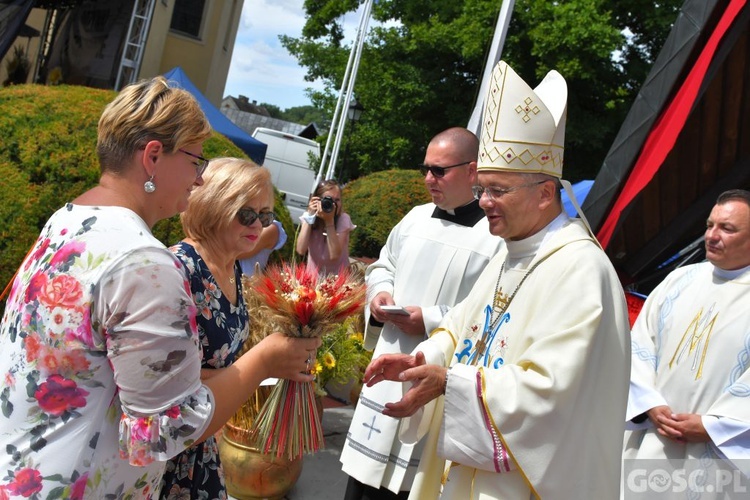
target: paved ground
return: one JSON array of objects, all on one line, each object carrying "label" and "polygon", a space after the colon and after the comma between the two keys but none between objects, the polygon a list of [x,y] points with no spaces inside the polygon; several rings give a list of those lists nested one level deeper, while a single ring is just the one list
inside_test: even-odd
[{"label": "paved ground", "polygon": [[342,472],[339,458],[354,410],[351,405],[343,406],[327,398],[323,415],[322,425],[324,433],[326,448],[313,455],[306,455],[300,477],[295,485],[286,496],[286,500],[342,500],[344,496],[348,476]]}]

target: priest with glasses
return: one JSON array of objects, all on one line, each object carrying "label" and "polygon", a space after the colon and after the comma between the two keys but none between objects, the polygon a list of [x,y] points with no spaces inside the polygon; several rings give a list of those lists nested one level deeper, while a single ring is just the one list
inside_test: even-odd
[{"label": "priest with glasses", "polygon": [[487,266],[465,300],[454,306],[428,340],[418,345],[411,354],[390,354],[375,358],[364,374],[369,386],[388,380],[407,382],[411,387],[402,398],[384,405],[383,414],[402,419],[399,431],[403,444],[427,440],[410,498],[478,499],[581,498],[613,499],[619,496],[620,462],[630,363],[627,308],[623,292],[614,269],[583,219],[569,218],[562,209],[560,195],[562,171],[567,92],[566,82],[554,70],[533,90],[502,60],[494,69],[483,117],[477,182],[472,191],[487,215],[490,233],[504,239],[506,245]]}]

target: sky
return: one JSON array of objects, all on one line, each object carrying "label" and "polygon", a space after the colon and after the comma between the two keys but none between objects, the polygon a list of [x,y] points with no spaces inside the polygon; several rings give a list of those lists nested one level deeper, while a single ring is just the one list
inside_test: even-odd
[{"label": "sky", "polygon": [[[304,90],[311,87],[319,90],[323,88],[321,82],[308,82],[303,79],[306,72],[279,42],[278,35],[299,37],[305,21],[303,4],[304,0],[245,0],[223,96],[235,96],[244,95],[251,101],[276,105],[283,110],[291,107],[309,105],[310,101]],[[349,40],[353,40],[359,20],[359,14],[351,13],[344,18],[345,36]]]}]

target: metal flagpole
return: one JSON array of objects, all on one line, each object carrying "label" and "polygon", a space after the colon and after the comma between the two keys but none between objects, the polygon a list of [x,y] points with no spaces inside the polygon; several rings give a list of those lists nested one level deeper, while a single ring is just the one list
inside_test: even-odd
[{"label": "metal flagpole", "polygon": [[351,74],[349,79],[339,124],[336,140],[334,144],[334,150],[326,174],[326,179],[330,179],[334,177],[339,151],[347,121],[347,111],[350,105],[353,93],[354,86],[360,62],[368,25],[373,3],[373,0],[368,0],[365,5],[362,15],[363,21],[360,25],[360,30],[356,39],[356,52]]},{"label": "metal flagpole", "polygon": [[311,195],[321,181],[325,171],[325,179],[333,178],[341,140],[346,124],[346,111],[349,106],[357,73],[372,6],[374,0],[367,0],[363,8],[345,72],[340,89],[331,126],[318,173],[311,189]]},{"label": "metal flagpole", "polygon": [[484,99],[486,95],[490,77],[495,66],[500,59],[506,36],[510,20],[512,16],[515,0],[503,0],[490,49],[483,74],[479,92],[472,114],[468,123],[467,128],[473,132],[479,137],[481,130],[481,119],[484,103]]},{"label": "metal flagpole", "polygon": [[[321,159],[320,167],[313,186],[311,190],[311,195],[322,179],[323,173],[329,160],[329,153],[332,146],[332,142],[336,135],[335,131],[338,125],[339,115],[342,109],[341,105],[344,97],[356,52],[355,47],[357,46],[355,37],[355,41],[352,46],[340,89],[332,121],[323,155]],[[362,28],[362,24],[365,18],[363,9],[363,14],[360,18],[356,36],[358,36]]]}]

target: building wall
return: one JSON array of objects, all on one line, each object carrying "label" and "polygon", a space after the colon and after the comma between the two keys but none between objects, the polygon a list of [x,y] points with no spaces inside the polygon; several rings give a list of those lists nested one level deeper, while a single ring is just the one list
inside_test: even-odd
[{"label": "building wall", "polygon": [[[169,31],[169,22],[164,23],[163,28],[167,31],[158,72],[152,74],[162,74],[179,65],[191,80],[215,106],[219,106],[222,99],[244,0],[207,0],[205,7],[204,16],[200,37],[197,39]],[[142,69],[141,75],[145,77],[154,75],[146,75]]]},{"label": "building wall", "polygon": [[[181,66],[190,79],[215,106],[220,106],[222,98],[237,34],[244,0],[206,0],[204,15],[200,37],[196,39],[169,31],[175,0],[155,0],[154,9],[138,78],[148,78],[165,73],[176,66]],[[42,37],[29,38],[18,38],[15,43],[26,49],[28,44],[27,55],[31,61],[31,70],[27,81],[32,79]],[[25,23],[43,33],[47,11],[34,8]],[[13,47],[0,63],[0,83],[7,78],[6,62],[13,54]]]},{"label": "building wall", "polygon": [[169,34],[169,28],[173,11],[175,0],[157,0],[155,5],[149,30],[148,38],[143,55],[139,74],[139,78],[150,78],[164,73],[170,69],[162,71],[162,60],[165,47]]}]

